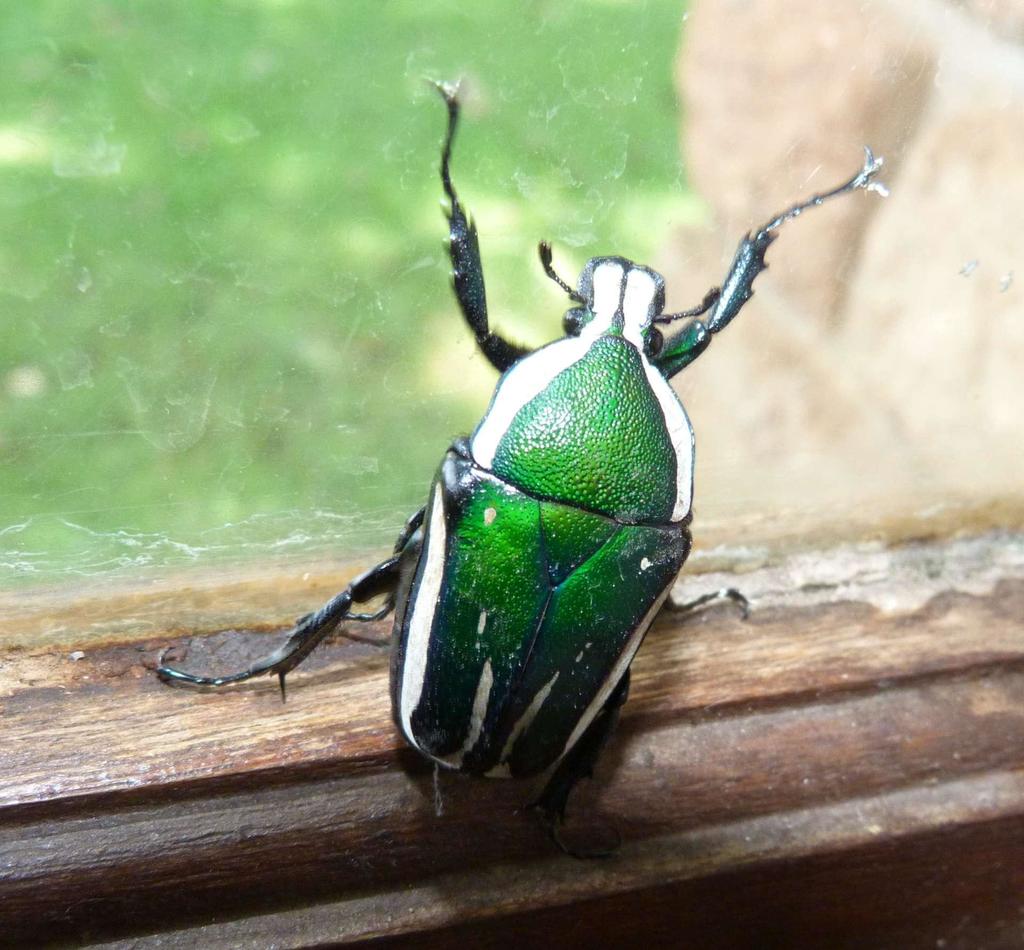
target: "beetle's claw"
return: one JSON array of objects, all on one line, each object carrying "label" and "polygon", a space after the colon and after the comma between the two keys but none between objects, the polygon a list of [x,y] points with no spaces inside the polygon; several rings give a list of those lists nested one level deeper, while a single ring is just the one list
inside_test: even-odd
[{"label": "beetle's claw", "polygon": [[742,592],[735,588],[726,588],[722,593],[723,597],[733,602],[738,607],[741,619],[745,621],[750,618],[751,608],[750,601]]},{"label": "beetle's claw", "polygon": [[872,180],[884,165],[884,156],[875,156],[869,145],[864,145],[865,161],[861,173],[854,186],[876,193],[883,197],[888,197],[890,193],[888,187],[882,182]]},{"label": "beetle's claw", "polygon": [[155,671],[157,676],[164,682],[168,682],[170,678],[167,674],[166,659],[168,653],[175,649],[174,645],[168,645],[160,651],[157,658]]},{"label": "beetle's claw", "polygon": [[615,842],[609,845],[589,847],[575,845],[566,841],[562,834],[565,824],[565,809],[547,807],[540,801],[536,801],[527,806],[528,810],[537,812],[540,823],[549,838],[565,855],[580,860],[604,859],[614,856],[622,846],[622,836],[614,826],[609,826]]},{"label": "beetle's claw", "polygon": [[451,82],[426,78],[425,82],[434,87],[447,103],[454,105],[457,101],[462,79]]},{"label": "beetle's claw", "polygon": [[882,183],[873,180],[875,175],[881,170],[884,164],[884,157],[875,155],[868,145],[863,146],[865,156],[864,163],[860,171],[844,186],[836,190],[836,194],[848,190],[862,189],[878,193],[884,197],[889,195],[888,188]]},{"label": "beetle's claw", "polygon": [[743,620],[748,620],[752,609],[749,600],[739,589],[728,587],[706,594],[687,602],[680,602],[670,597],[666,602],[666,608],[672,612],[681,616],[690,615],[726,600],[736,605]]}]

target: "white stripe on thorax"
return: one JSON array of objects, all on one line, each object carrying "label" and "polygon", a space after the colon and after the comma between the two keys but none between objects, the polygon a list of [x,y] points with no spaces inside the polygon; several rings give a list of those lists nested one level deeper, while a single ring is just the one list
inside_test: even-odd
[{"label": "white stripe on thorax", "polygon": [[650,386],[659,403],[666,428],[677,462],[676,485],[676,500],[670,519],[673,523],[680,521],[688,514],[692,502],[693,484],[694,435],[690,421],[678,397],[660,371],[650,363],[641,349],[641,360]]},{"label": "white stripe on thorax", "polygon": [[643,270],[633,269],[627,274],[625,290],[623,296],[623,313],[624,323],[623,334],[642,354],[644,351],[643,332],[649,328],[653,315],[653,301],[657,290],[657,286],[652,276]]},{"label": "white stripe on thorax", "polygon": [[[615,300],[610,309],[595,310],[595,315],[577,337],[568,337],[552,342],[519,361],[500,380],[487,412],[471,439],[471,450],[474,460],[483,468],[490,468],[498,446],[518,412],[529,402],[545,390],[556,376],[586,356],[593,342],[611,327],[618,301],[618,289],[610,290],[612,283],[617,288],[621,279],[621,267],[608,265],[595,270],[595,300],[604,301],[614,296]],[[598,297],[597,288],[600,283],[602,296]]]},{"label": "white stripe on thorax", "polygon": [[504,376],[499,383],[489,408],[471,440],[471,450],[474,460],[483,468],[491,468],[498,445],[521,408],[544,390],[555,376],[581,359],[590,348],[590,341],[579,338],[567,338],[547,345],[515,364]]},{"label": "white stripe on thorax", "polygon": [[652,307],[656,289],[655,280],[647,273],[638,269],[629,271],[623,302],[624,324],[623,336],[638,349],[650,389],[657,398],[670,442],[677,460],[676,499],[670,520],[677,523],[688,514],[692,500],[694,439],[692,427],[678,397],[659,370],[652,365],[645,354],[643,332],[649,328],[653,313]]}]

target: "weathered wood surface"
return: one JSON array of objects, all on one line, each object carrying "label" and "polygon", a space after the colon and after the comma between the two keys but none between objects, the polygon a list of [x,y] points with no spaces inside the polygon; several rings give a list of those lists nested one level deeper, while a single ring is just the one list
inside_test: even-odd
[{"label": "weathered wood surface", "polygon": [[[707,946],[842,945],[936,946],[1019,945],[1024,922],[1024,536],[993,533],[979,538],[905,545],[852,547],[766,560],[742,574],[688,575],[688,593],[735,581],[753,598],[756,612],[745,623],[726,607],[685,621],[661,617],[634,665],[633,696],[599,770],[574,801],[573,835],[590,841],[621,833],[622,849],[608,861],[578,862],[556,853],[522,808],[531,786],[441,776],[442,816],[437,815],[432,771],[404,748],[390,723],[386,651],[337,639],[292,676],[286,705],[269,679],[216,694],[167,689],[147,669],[168,634],[122,634],[74,659],[67,644],[0,654],[0,941],[127,940],[125,945],[298,946],[370,939],[438,946],[457,939],[484,946],[549,939],[561,946],[625,943],[632,935],[650,942]],[[230,669],[267,650],[273,633],[231,632],[193,638],[174,636],[188,667]]]}]

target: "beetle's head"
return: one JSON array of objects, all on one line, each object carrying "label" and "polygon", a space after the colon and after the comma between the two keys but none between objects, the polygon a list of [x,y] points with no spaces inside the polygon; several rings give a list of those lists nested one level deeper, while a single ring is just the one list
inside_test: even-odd
[{"label": "beetle's head", "polygon": [[649,356],[656,355],[661,346],[661,334],[653,325],[653,319],[663,311],[665,300],[665,286],[663,277],[651,269],[620,257],[602,257],[589,260],[582,271],[577,286],[577,293],[582,306],[568,310],[563,321],[566,334],[596,336],[608,333],[623,336]]}]

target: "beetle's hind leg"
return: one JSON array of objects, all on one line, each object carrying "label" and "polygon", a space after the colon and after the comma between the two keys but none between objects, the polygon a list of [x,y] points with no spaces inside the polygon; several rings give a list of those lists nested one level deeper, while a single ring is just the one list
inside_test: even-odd
[{"label": "beetle's hind leg", "polygon": [[435,83],[436,88],[446,102],[448,114],[447,130],[443,145],[440,171],[444,190],[449,203],[446,213],[449,224],[448,248],[452,267],[452,281],[458,304],[482,352],[495,368],[502,372],[531,350],[490,331],[483,271],[476,228],[460,202],[452,182],[450,172],[451,151],[459,115],[459,106],[456,89],[444,83]]},{"label": "beetle's hind leg", "polygon": [[[393,555],[400,555],[409,543],[416,531],[421,527],[425,514],[424,506],[407,519],[393,548]],[[379,609],[372,612],[348,612],[343,619],[364,622],[370,622],[381,619],[391,612],[394,606],[394,591],[392,591]],[[347,631],[344,638],[354,641],[380,647],[390,647],[390,638],[385,639],[366,637]],[[296,628],[304,624],[315,614],[309,613],[295,621]],[[367,598],[355,597],[356,601]]]},{"label": "beetle's hind leg", "polygon": [[[285,676],[307,657],[318,644],[343,620],[373,620],[384,616],[392,609],[399,578],[400,555],[395,555],[356,578],[346,588],[318,610],[300,619],[290,633],[286,641],[281,647],[243,671],[222,676],[203,676],[160,665],[155,671],[162,681],[178,685],[218,687],[240,682],[263,674],[278,675],[283,699],[285,694]],[[385,605],[374,614],[356,614],[349,611],[353,604],[366,601],[383,594],[388,595]]]},{"label": "beetle's hind leg", "polygon": [[553,842],[567,855],[583,859],[608,857],[618,850],[621,840],[616,832],[614,845],[588,849],[576,847],[566,842],[561,833],[569,796],[579,781],[592,776],[595,765],[618,721],[620,709],[629,694],[630,672],[628,668],[604,705],[576,743],[559,763],[539,795],[528,807],[538,811],[543,824]]}]

